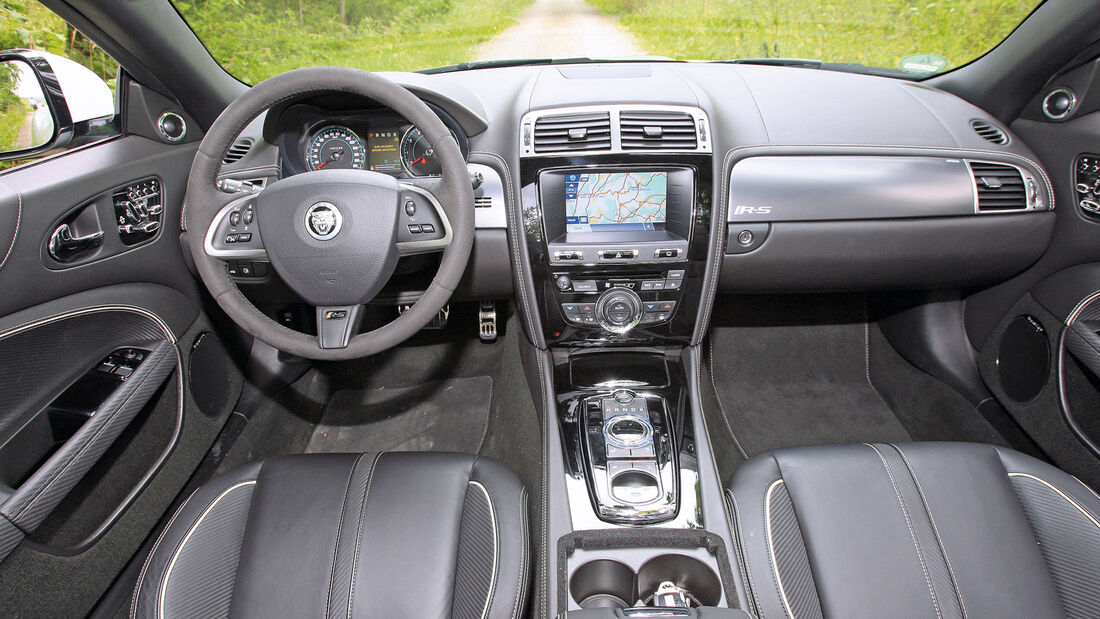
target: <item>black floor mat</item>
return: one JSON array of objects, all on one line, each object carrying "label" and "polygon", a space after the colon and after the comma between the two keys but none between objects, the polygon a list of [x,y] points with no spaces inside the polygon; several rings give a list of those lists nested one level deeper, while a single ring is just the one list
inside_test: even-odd
[{"label": "black floor mat", "polygon": [[474,377],[435,381],[407,387],[363,389],[345,389],[336,391],[325,408],[320,422],[315,428],[306,448],[307,453],[331,452],[404,451],[450,451],[477,454],[483,438],[491,406],[492,380],[489,376]]},{"label": "black floor mat", "polygon": [[907,441],[911,436],[872,386],[868,374],[868,337],[862,301],[828,297],[807,307],[805,299],[787,305],[770,302],[739,301],[735,307],[725,307],[711,334],[709,362],[723,413],[740,448],[746,457],[779,447],[845,442]]}]

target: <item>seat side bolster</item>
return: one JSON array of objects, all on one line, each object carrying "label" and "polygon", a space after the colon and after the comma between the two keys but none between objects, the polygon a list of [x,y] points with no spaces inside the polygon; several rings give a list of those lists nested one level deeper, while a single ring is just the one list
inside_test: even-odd
[{"label": "seat side bolster", "polygon": [[[527,536],[528,498],[526,490],[514,473],[496,462],[479,457],[472,466],[467,502],[467,510],[486,505],[491,509],[491,523],[494,528],[496,547],[491,592],[483,606],[483,613],[475,616],[504,619],[513,619],[524,615],[529,584],[530,544]],[[463,570],[463,552],[470,547],[466,536],[467,530],[464,525],[459,544],[460,556],[456,570]],[[468,576],[456,572],[455,600],[459,599]],[[464,519],[479,511],[464,514]]]},{"label": "seat side bolster", "polygon": [[1013,488],[1016,492],[1052,579],[1060,601],[1067,617],[1094,617],[1095,609],[1100,607],[1100,500],[1094,492],[1077,479],[1055,468],[1021,454],[998,450]]},{"label": "seat side bolster", "polygon": [[[201,542],[205,537],[206,530],[198,532],[199,537],[195,538],[197,526],[203,528],[220,526],[226,513],[239,514],[242,504],[223,502],[234,494],[229,490],[254,483],[259,475],[262,462],[257,462],[216,477],[199,488],[180,506],[156,541],[145,563],[135,586],[130,617],[161,617],[162,603],[169,603],[173,600],[161,600],[168,584],[169,569],[181,569],[172,566],[174,560],[178,563],[181,552],[185,550],[199,553],[224,550]],[[197,560],[202,563],[207,562],[201,557],[190,555],[185,561]],[[233,578],[236,571],[234,558],[234,569],[228,572],[228,577]],[[218,509],[219,505],[231,508],[225,512]],[[245,501],[242,508],[247,512],[249,501]],[[239,532],[243,539],[243,518]],[[239,554],[239,542],[233,554]],[[197,542],[191,545],[188,535]],[[233,496],[231,500],[237,500],[240,496]],[[232,579],[228,590],[232,591]]]}]

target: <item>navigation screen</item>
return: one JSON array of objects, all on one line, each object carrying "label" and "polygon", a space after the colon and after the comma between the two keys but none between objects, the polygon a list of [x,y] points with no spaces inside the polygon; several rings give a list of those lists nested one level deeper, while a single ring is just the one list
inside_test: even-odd
[{"label": "navigation screen", "polygon": [[656,172],[604,173],[566,173],[565,178],[566,206],[566,232],[600,232],[663,229],[666,217],[668,172]]}]

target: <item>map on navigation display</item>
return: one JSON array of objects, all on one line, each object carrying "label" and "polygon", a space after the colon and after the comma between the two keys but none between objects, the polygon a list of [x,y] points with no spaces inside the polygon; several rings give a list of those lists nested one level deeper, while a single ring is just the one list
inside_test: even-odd
[{"label": "map on navigation display", "polygon": [[656,230],[655,224],[664,224],[666,217],[668,172],[632,172],[628,173],[599,173],[593,174],[567,173],[565,179],[567,232],[617,231],[628,230]]}]

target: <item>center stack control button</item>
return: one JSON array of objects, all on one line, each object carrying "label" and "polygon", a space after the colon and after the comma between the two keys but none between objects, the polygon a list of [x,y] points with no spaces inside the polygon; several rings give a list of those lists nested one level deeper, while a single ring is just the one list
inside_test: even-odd
[{"label": "center stack control button", "polygon": [[614,288],[602,293],[596,304],[596,317],[601,327],[612,333],[625,333],[634,327],[640,320],[642,316],[642,302],[639,296],[631,290],[626,288]]}]

